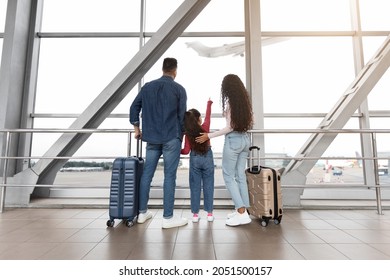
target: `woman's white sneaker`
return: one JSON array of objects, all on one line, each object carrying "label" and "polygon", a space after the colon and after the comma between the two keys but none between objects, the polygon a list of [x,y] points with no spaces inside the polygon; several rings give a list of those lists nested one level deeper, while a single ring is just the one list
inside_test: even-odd
[{"label": "woman's white sneaker", "polygon": [[235,210],[234,212],[230,213],[227,215],[227,219],[233,218],[236,214],[237,214],[239,213]]},{"label": "woman's white sneaker", "polygon": [[251,222],[251,219],[246,211],[245,212],[241,214],[237,212],[235,215],[230,218],[229,217],[226,221],[226,225],[231,226],[237,226],[241,225],[248,224]]}]

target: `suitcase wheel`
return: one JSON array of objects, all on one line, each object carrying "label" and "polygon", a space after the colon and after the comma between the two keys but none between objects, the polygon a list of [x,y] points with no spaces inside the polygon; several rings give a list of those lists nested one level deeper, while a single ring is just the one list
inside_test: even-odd
[{"label": "suitcase wheel", "polygon": [[279,216],[278,218],[274,220],[274,222],[276,225],[280,224],[281,220],[282,220],[282,216]]},{"label": "suitcase wheel", "polygon": [[125,225],[128,227],[132,227],[134,224],[133,220],[126,220]]},{"label": "suitcase wheel", "polygon": [[108,220],[106,224],[108,227],[113,227],[115,223],[115,221],[113,220]]},{"label": "suitcase wheel", "polygon": [[269,221],[270,220],[265,219],[261,219],[260,224],[262,225],[260,226],[266,227],[268,225]]}]

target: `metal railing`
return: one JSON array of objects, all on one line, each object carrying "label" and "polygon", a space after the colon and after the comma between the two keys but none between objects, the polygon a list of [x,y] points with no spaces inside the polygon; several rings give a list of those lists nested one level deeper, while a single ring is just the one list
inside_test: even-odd
[{"label": "metal railing", "polygon": [[[376,201],[378,213],[382,215],[382,208],[381,187],[389,187],[389,185],[381,185],[378,173],[378,160],[389,160],[389,157],[378,157],[376,142],[377,134],[390,134],[390,129],[331,129],[327,130],[317,129],[263,129],[261,130],[253,130],[249,131],[252,140],[253,135],[258,134],[324,134],[328,133],[335,134],[367,134],[371,135],[373,157],[304,157],[265,157],[264,160],[293,160],[298,161],[309,160],[313,161],[324,160],[360,160],[364,161],[369,160],[374,161],[375,185],[361,184],[315,184],[293,185],[283,185],[283,188],[336,188],[341,186],[351,188],[375,188],[376,192]],[[27,133],[35,134],[40,133],[85,133],[89,134],[102,133],[113,133],[128,134],[127,156],[131,155],[132,151],[132,143],[134,130],[126,129],[1,129],[0,134],[3,134],[4,141],[2,154],[0,157],[2,169],[2,178],[0,186],[1,190],[0,197],[0,213],[4,211],[6,187],[53,187],[56,185],[50,185],[36,184],[32,185],[12,184],[8,183],[7,179],[9,160],[54,159],[58,160],[81,159],[104,159],[113,160],[116,156],[89,156],[85,157],[69,156],[70,157],[56,156],[51,157],[49,156],[10,156],[10,149],[12,141],[12,135],[16,134]],[[110,188],[108,186],[101,188]]]}]

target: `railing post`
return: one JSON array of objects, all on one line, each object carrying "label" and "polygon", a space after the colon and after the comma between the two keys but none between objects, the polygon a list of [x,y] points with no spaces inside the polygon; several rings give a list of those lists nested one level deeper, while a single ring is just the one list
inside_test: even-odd
[{"label": "railing post", "polygon": [[376,134],[375,132],[371,133],[372,137],[373,152],[374,160],[374,172],[375,182],[376,188],[375,186],[376,191],[376,195],[377,209],[379,215],[382,215],[381,192],[380,181],[379,179],[378,168],[377,149],[376,140]]},{"label": "railing post", "polygon": [[129,131],[128,136],[128,140],[127,153],[128,158],[131,154],[131,150],[132,138],[132,133],[133,132]]},{"label": "railing post", "polygon": [[4,211],[5,204],[6,186],[7,182],[8,162],[9,151],[10,141],[10,136],[11,134],[8,130],[5,134],[5,143],[3,171],[2,181],[0,199],[0,213],[3,213]]}]

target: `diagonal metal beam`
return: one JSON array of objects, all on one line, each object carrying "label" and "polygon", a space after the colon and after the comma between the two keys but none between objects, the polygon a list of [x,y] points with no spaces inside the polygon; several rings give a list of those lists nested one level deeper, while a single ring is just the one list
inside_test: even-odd
[{"label": "diagonal metal beam", "polygon": [[[326,116],[320,124],[318,128],[325,130],[330,129],[341,129],[366,99],[368,95],[390,66],[390,36],[388,36],[382,45],[371,59],[362,69],[340,99],[333,108]],[[326,150],[337,136],[337,134],[329,133],[324,134],[319,133],[312,134],[299,151],[296,157],[321,157]],[[317,162],[314,160],[306,160],[300,161],[294,160],[286,167],[284,181],[286,185],[291,184],[304,184],[306,181],[306,176]]]},{"label": "diagonal metal beam", "polygon": [[[141,79],[145,74],[156,62],[197,16],[208,4],[211,0],[185,0],[146,44],[140,50],[98,96],[74,122],[69,129],[97,128],[126,96],[130,91]],[[64,133],[48,150],[43,157],[69,156],[73,155],[88,138],[92,134],[74,133]],[[39,176],[38,183],[52,183],[57,172],[65,162],[64,160],[42,159],[31,169]]]}]

